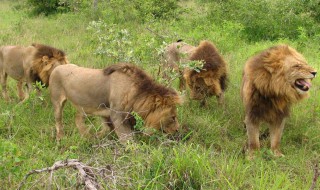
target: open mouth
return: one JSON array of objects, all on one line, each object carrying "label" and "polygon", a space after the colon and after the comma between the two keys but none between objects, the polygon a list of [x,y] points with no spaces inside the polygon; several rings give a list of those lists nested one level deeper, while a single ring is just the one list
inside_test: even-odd
[{"label": "open mouth", "polygon": [[304,91],[308,91],[310,89],[311,85],[311,80],[309,79],[297,79],[295,82],[295,87],[296,87],[301,90]]}]

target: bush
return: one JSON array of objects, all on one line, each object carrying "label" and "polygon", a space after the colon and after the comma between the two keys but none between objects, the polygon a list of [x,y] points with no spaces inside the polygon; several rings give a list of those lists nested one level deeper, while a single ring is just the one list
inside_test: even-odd
[{"label": "bush", "polygon": [[217,24],[229,21],[240,23],[244,28],[243,32],[248,39],[252,41],[267,40],[273,40],[281,38],[297,39],[300,34],[299,30],[302,28],[306,29],[308,36],[313,36],[320,27],[316,20],[317,15],[311,12],[311,8],[315,9],[318,7],[313,4],[310,4],[310,9],[306,7],[306,2],[293,0],[285,1],[277,0],[273,1],[265,0],[230,0],[226,1],[215,1],[210,7],[209,19],[213,20]]},{"label": "bush", "polygon": [[162,19],[177,18],[179,8],[178,1],[179,0],[165,0],[167,1],[159,0],[135,0],[134,3],[140,17],[143,21],[145,21],[149,19]]},{"label": "bush", "polygon": [[32,7],[33,7],[33,13],[36,14],[43,14],[47,16],[47,15],[60,12],[60,13],[63,12],[76,11],[80,9],[82,7],[88,6],[89,4],[88,0],[27,0],[28,4]]}]

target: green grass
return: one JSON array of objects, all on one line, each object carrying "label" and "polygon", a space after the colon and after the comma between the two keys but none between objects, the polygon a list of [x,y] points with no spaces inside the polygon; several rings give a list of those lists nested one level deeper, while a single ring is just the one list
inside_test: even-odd
[{"label": "green grass", "polygon": [[[133,143],[124,148],[108,137],[101,139],[86,139],[81,137],[75,126],[74,119],[75,110],[68,103],[64,111],[65,136],[59,144],[56,144],[53,112],[48,90],[44,89],[41,98],[34,95],[25,104],[17,105],[16,82],[9,78],[9,89],[12,101],[8,103],[0,98],[0,189],[16,189],[29,171],[50,166],[56,161],[76,158],[91,166],[111,169],[114,173],[107,172],[108,177],[98,179],[103,189],[176,189],[180,190],[203,189],[289,189],[309,189],[312,182],[314,164],[320,161],[320,108],[319,95],[320,83],[318,78],[314,79],[310,98],[294,106],[290,117],[287,121],[282,141],[283,158],[274,158],[268,149],[269,139],[264,140],[262,150],[254,161],[247,161],[242,150],[246,140],[246,133],[242,123],[244,112],[240,97],[241,74],[245,60],[255,53],[276,44],[286,43],[298,49],[306,58],[313,67],[320,71],[319,42],[309,37],[302,44],[300,40],[282,39],[271,41],[247,42],[241,35],[241,25],[229,21],[222,25],[206,21],[206,10],[201,9],[198,1],[182,1],[180,4],[189,8],[179,20],[146,22],[137,21],[127,15],[92,15],[89,10],[81,12],[45,16],[30,17],[25,9],[12,9],[17,3],[9,1],[1,1],[0,12],[0,45],[28,45],[34,42],[43,43],[65,50],[71,63],[87,67],[102,68],[115,62],[116,58],[95,54],[99,44],[93,31],[87,29],[91,22],[98,17],[108,25],[117,24],[115,33],[101,33],[116,38],[112,40],[129,42],[124,49],[119,50],[116,42],[110,41],[110,50],[114,52],[124,51],[123,57],[128,56],[128,51],[132,51],[133,62],[142,67],[155,77],[160,61],[158,54],[163,46],[163,42],[169,43],[181,38],[188,43],[197,44],[200,40],[207,39],[215,43],[228,63],[230,76],[229,88],[226,93],[226,111],[219,108],[215,98],[210,99],[209,108],[200,108],[198,102],[188,100],[178,108],[178,118],[180,122],[187,125],[190,131],[190,136],[182,141],[172,141],[161,135],[148,139],[140,137]],[[77,185],[76,171],[72,169],[62,169],[54,173],[51,188],[56,189],[75,189]],[[42,189],[49,188],[49,174],[35,174],[28,179],[22,189]],[[99,118],[88,117],[86,123],[97,129],[101,124]],[[129,34],[125,40],[116,36],[117,30],[126,29]]]}]

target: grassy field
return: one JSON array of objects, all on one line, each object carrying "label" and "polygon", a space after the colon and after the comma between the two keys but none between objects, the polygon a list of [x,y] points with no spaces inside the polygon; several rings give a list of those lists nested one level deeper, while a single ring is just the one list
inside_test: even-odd
[{"label": "grassy field", "polygon": [[[286,189],[293,190],[310,189],[313,180],[315,164],[319,164],[320,156],[320,82],[317,77],[313,82],[310,98],[294,106],[290,117],[287,121],[282,141],[283,158],[274,158],[270,152],[268,138],[262,141],[262,150],[255,160],[249,162],[245,157],[243,147],[246,141],[246,134],[243,124],[244,112],[240,97],[240,87],[242,70],[246,60],[255,53],[276,44],[287,43],[302,53],[313,67],[320,71],[319,38],[310,38],[302,34],[296,39],[280,37],[275,40],[250,41],[242,36],[243,26],[233,22],[227,22],[220,24],[208,19],[209,6],[199,1],[183,1],[179,4],[185,9],[177,19],[138,21],[129,7],[124,7],[119,3],[101,5],[95,14],[91,8],[81,11],[47,16],[30,16],[29,11],[21,2],[0,0],[0,45],[28,45],[34,42],[46,44],[62,49],[66,52],[71,63],[92,68],[102,68],[119,61],[130,61],[142,67],[158,80],[157,72],[160,62],[160,54],[165,44],[181,39],[188,43],[196,45],[202,40],[206,39],[214,42],[228,63],[230,78],[229,87],[226,93],[226,108],[224,112],[218,105],[215,98],[211,99],[208,108],[201,108],[197,102],[187,100],[178,110],[180,123],[186,124],[190,130],[181,141],[172,141],[162,135],[156,135],[150,138],[137,137],[135,142],[124,147],[109,138],[89,140],[81,137],[75,126],[74,119],[75,110],[68,103],[64,111],[65,136],[59,144],[55,140],[54,116],[48,90],[44,89],[40,97],[33,94],[26,103],[17,105],[16,82],[9,78],[9,90],[12,101],[8,103],[0,98],[0,189],[17,189],[26,174],[32,170],[52,166],[57,160],[77,159],[94,168],[104,168],[105,173],[104,177],[99,176],[98,181],[103,189],[176,189],[180,190],[203,189],[266,189],[271,190]],[[84,188],[83,184],[78,183],[76,170],[69,168],[55,171],[51,178],[49,173],[33,174],[27,180],[21,189],[67,189]],[[89,116],[85,122],[95,130],[101,126],[99,118]],[[316,188],[320,188],[319,179]]]}]

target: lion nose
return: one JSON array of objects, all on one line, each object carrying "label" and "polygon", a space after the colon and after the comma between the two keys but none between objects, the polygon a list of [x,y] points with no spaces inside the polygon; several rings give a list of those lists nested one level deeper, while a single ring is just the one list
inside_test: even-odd
[{"label": "lion nose", "polygon": [[313,71],[315,72],[311,72],[311,74],[315,77],[317,73],[318,72]]}]

